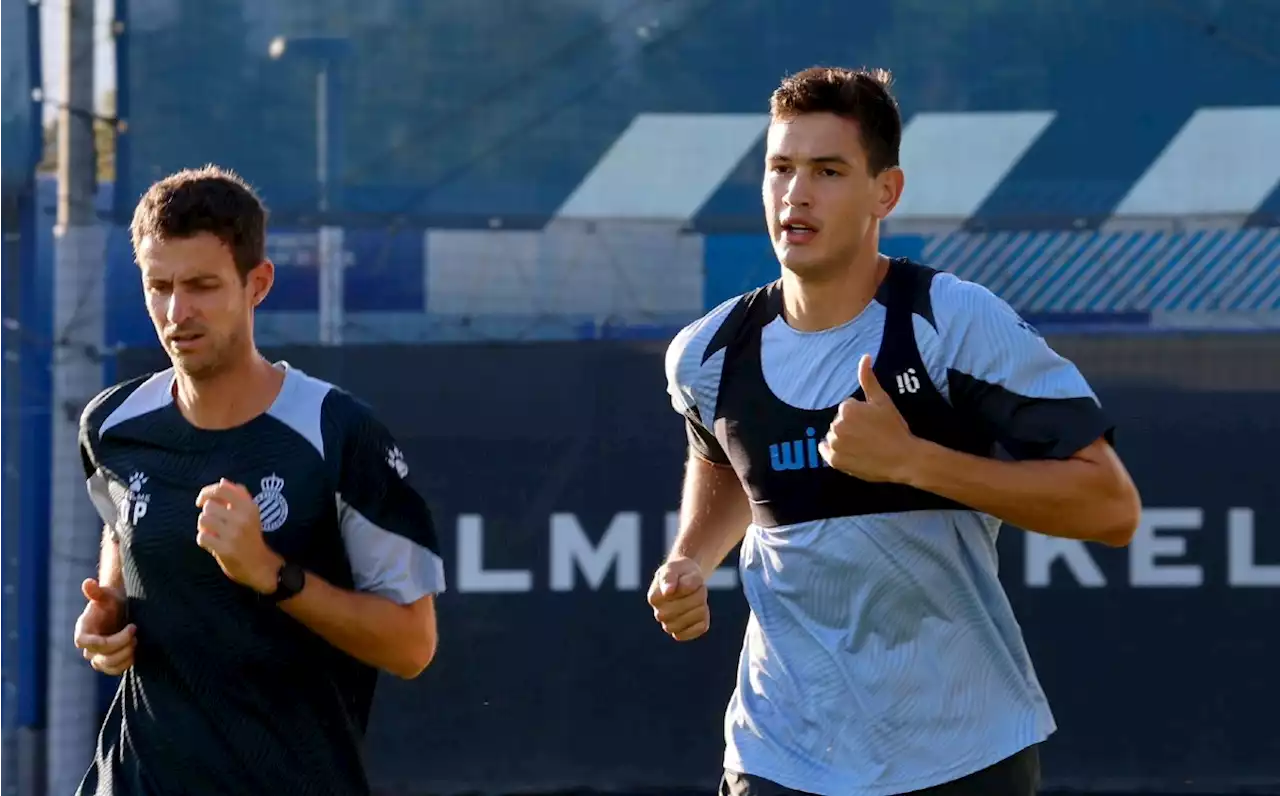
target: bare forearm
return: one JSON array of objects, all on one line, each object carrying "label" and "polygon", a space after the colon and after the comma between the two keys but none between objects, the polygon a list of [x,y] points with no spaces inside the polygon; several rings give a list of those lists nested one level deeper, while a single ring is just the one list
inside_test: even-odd
[{"label": "bare forearm", "polygon": [[910,472],[902,479],[916,488],[947,497],[1024,529],[1058,537],[1095,541],[1111,545],[1127,544],[1137,524],[1141,508],[1136,489],[1110,447],[1098,441],[1073,458],[1060,460],[1008,462],[965,454],[920,439]]},{"label": "bare forearm", "polygon": [[731,468],[715,465],[695,455],[690,455],[684,484],[680,514],[680,529],[668,558],[684,557],[694,560],[705,574],[717,569],[726,556],[743,538],[751,519],[750,507],[741,485]]},{"label": "bare forearm", "polygon": [[113,538],[109,528],[104,527],[101,544],[98,581],[100,586],[112,589],[124,595],[124,583],[121,559],[118,542]]},{"label": "bare forearm", "polygon": [[407,679],[417,676],[429,663],[435,652],[436,640],[434,616],[425,630],[422,616],[410,606],[400,605],[380,596],[341,589],[308,571],[303,591],[281,603],[280,608],[334,646],[367,664]]}]

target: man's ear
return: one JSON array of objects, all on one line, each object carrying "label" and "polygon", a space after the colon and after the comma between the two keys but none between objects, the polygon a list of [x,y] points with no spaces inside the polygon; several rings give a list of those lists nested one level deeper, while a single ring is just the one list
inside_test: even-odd
[{"label": "man's ear", "polygon": [[247,279],[247,283],[251,290],[252,305],[256,308],[263,302],[269,293],[274,283],[274,265],[269,259],[265,259],[249,272]]},{"label": "man's ear", "polygon": [[901,168],[894,166],[886,169],[876,178],[879,190],[878,200],[875,210],[875,216],[882,221],[890,215],[902,197],[905,185],[905,174]]}]

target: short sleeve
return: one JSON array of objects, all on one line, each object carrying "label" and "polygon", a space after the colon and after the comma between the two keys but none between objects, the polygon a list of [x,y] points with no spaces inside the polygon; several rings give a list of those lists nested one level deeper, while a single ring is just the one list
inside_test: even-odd
[{"label": "short sleeve", "polygon": [[427,595],[445,591],[445,576],[432,514],[423,496],[410,484],[408,464],[401,448],[388,430],[368,410],[347,399],[350,405],[342,411],[338,501],[341,531],[357,590],[379,595],[401,604],[410,604]]},{"label": "short sleeve", "polygon": [[118,530],[119,510],[116,502],[111,493],[110,481],[98,462],[97,445],[99,433],[97,419],[103,396],[99,396],[88,404],[81,416],[79,425],[78,436],[79,453],[86,482],[88,496],[112,539],[118,541]]},{"label": "short sleeve", "polygon": [[1043,337],[1008,304],[982,286],[942,274],[935,279],[933,302],[940,326],[947,363],[947,385],[950,401],[961,413],[980,423],[1013,459],[1065,459],[1102,437],[1112,442],[1115,429],[1088,383],[1074,364],[1054,351]]},{"label": "short sleeve", "polygon": [[684,418],[689,449],[697,456],[718,465],[729,465],[729,458],[712,430],[704,419],[699,406],[698,392],[685,374],[689,369],[690,344],[696,336],[697,326],[691,326],[681,331],[668,346],[665,362],[667,386],[673,409]]},{"label": "short sleeve", "polygon": [[686,434],[689,447],[697,456],[714,464],[728,466],[730,462],[727,455],[718,440],[712,432],[704,426],[696,414],[685,416]]}]

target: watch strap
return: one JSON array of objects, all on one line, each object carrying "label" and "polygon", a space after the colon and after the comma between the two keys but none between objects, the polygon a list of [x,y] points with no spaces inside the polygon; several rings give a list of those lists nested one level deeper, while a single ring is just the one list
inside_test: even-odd
[{"label": "watch strap", "polygon": [[305,584],[305,571],[299,564],[287,562],[280,567],[277,573],[276,590],[264,596],[272,603],[278,603],[291,598],[301,592]]}]

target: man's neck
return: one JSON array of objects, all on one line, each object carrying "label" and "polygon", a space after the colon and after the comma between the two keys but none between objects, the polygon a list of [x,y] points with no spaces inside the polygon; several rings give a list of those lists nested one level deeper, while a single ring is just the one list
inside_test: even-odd
[{"label": "man's neck", "polygon": [[175,371],[175,400],[184,417],[199,429],[217,430],[233,428],[244,424],[266,411],[276,399],[283,384],[285,373],[255,352],[240,365],[207,379],[195,380],[179,371]]},{"label": "man's neck", "polygon": [[782,279],[785,319],[788,325],[799,331],[812,332],[837,327],[857,317],[873,299],[888,268],[888,260],[872,248],[866,256],[860,256],[846,267],[821,275],[802,276],[783,268]]}]

